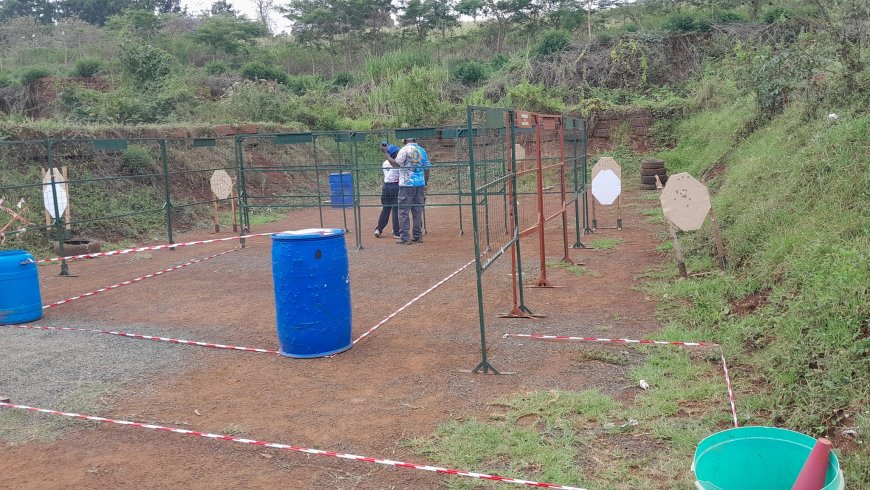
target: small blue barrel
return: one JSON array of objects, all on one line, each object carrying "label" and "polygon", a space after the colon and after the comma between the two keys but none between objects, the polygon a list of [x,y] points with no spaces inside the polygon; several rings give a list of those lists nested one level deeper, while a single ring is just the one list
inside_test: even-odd
[{"label": "small blue barrel", "polygon": [[349,208],[354,206],[354,194],[353,177],[350,172],[342,172],[340,173],[330,173],[329,177],[330,193],[330,199],[331,207],[336,208]]},{"label": "small blue barrel", "polygon": [[29,322],[42,318],[43,314],[37,267],[33,256],[25,251],[21,250],[11,250],[9,251],[0,251],[0,324],[6,325]]},{"label": "small blue barrel", "polygon": [[278,340],[281,354],[292,358],[308,358],[321,357],[345,351],[351,347],[351,308],[348,257],[345,245],[344,229],[306,229],[272,235],[272,268],[276,308]]}]

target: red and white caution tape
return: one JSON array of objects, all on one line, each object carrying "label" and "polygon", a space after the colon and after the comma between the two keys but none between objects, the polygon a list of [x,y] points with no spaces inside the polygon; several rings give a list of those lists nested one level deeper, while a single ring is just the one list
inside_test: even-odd
[{"label": "red and white caution tape", "polygon": [[354,345],[366,337],[403,311],[414,303],[464,270],[474,263],[474,259],[467,263],[455,271],[415,297],[365,332],[355,339],[351,344]]},{"label": "red and white caution tape", "polygon": [[73,260],[111,256],[173,248],[177,248],[196,245],[200,245],[221,242],[238,240],[257,237],[269,236],[279,233],[289,233],[285,231],[262,233],[203,240],[194,241],[171,244],[165,244],[132,248],[106,252],[100,252],[64,257],[47,258],[36,261],[36,263],[41,263],[56,262],[65,260],[69,261]]},{"label": "red and white caution tape", "polygon": [[276,355],[280,351],[269,349],[255,348],[194,341],[163,337],[106,330],[69,327],[43,326],[41,325],[0,325],[0,327],[11,327],[23,329],[28,329],[58,331],[83,332],[95,333],[113,335],[130,338],[165,342],[177,344],[191,345],[219,349],[261,353]]},{"label": "red and white caution tape", "polygon": [[513,478],[490,474],[474,472],[392,460],[361,456],[345,453],[315,449],[300,446],[255,440],[226,435],[210,433],[144,423],[71,413],[3,402],[0,402],[0,407],[4,407],[92,421],[174,433],[191,436],[234,442],[251,445],[337,458],[396,467],[427,471],[436,473],[453,475],[485,480],[543,488],[569,490],[585,490],[580,488]]},{"label": "red and white caution tape", "polygon": [[718,347],[718,344],[713,343],[670,341],[658,341],[645,339],[641,340],[627,339],[617,339],[590,337],[580,337],[557,335],[529,334],[506,333],[502,338],[514,337],[527,338],[539,340],[573,341],[588,342],[610,343],[633,344],[675,345],[690,347],[696,346],[707,347]]},{"label": "red and white caution tape", "polygon": [[720,349],[720,353],[729,400],[732,415],[733,423],[735,428],[739,427],[738,423],[736,407],[735,400],[728,368],[724,354],[724,350]]},{"label": "red and white caution tape", "polygon": [[209,260],[241,249],[236,248],[208,256],[203,258],[197,259],[143,276],[118,283],[92,291],[59,301],[43,306],[43,309],[53,308],[73,301],[96,295],[100,293],[136,283],[174,271],[187,267],[191,265]]}]

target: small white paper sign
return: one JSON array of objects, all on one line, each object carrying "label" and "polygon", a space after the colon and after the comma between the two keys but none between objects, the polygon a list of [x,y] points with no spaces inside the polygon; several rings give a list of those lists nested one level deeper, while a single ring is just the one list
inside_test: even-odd
[{"label": "small white paper sign", "polygon": [[[55,212],[55,194],[56,192],[57,212],[62,216],[68,205],[68,198],[66,188],[65,180],[57,168],[52,168],[51,173],[46,172],[43,179],[43,193],[44,205],[46,210],[52,219],[57,219]],[[52,186],[52,173],[54,176],[54,186]]]}]

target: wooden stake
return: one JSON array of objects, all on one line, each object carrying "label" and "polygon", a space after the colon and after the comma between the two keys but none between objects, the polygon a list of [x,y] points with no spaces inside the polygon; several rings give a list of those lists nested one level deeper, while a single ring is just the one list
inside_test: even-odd
[{"label": "wooden stake", "polygon": [[725,270],[726,266],[726,260],[724,246],[721,236],[717,219],[711,201],[711,205],[709,213],[711,220],[711,227],[717,254],[717,259],[720,269]]},{"label": "wooden stake", "polygon": [[591,193],[591,189],[588,191],[590,195],[589,200],[591,203],[591,211],[592,217],[591,222],[593,231],[597,230],[596,207],[596,198]]},{"label": "wooden stake", "polygon": [[[43,205],[43,209],[45,218],[46,230],[46,236],[50,239],[51,228],[52,224],[52,220],[50,215]],[[44,179],[46,172],[45,168],[40,167],[41,171],[42,179]],[[41,190],[44,192],[44,184]]]},{"label": "wooden stake", "polygon": [[[683,277],[687,279],[688,275],[683,255],[674,224],[666,217],[665,218],[668,228],[669,235],[671,236],[673,247],[680,274]],[[656,175],[656,186],[661,194],[663,187],[658,175]]]},{"label": "wooden stake", "polygon": [[620,194],[617,198],[617,224],[616,226],[617,230],[622,230],[621,204],[621,192]]}]

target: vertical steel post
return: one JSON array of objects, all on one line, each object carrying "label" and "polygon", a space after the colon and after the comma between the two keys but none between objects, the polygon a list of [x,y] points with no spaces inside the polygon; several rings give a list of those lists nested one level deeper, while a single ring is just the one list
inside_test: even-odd
[{"label": "vertical steel post", "polygon": [[[168,243],[173,244],[172,219],[172,212],[173,214],[170,192],[168,158],[165,138],[159,141],[163,173],[165,218],[167,231]],[[170,247],[169,250],[174,251],[175,247]]]},{"label": "vertical steel post", "polygon": [[483,287],[482,278],[483,270],[480,258],[479,230],[478,226],[477,211],[476,184],[473,151],[473,108],[468,106],[467,113],[467,121],[469,145],[470,186],[472,197],[471,201],[472,205],[472,213],[475,259],[475,266],[477,287],[478,307],[481,347],[481,360],[471,373],[477,373],[481,371],[485,373],[491,372],[495,374],[500,374],[489,362],[487,356],[483,291]]},{"label": "vertical steel post", "polygon": [[[579,132],[577,127],[581,120],[575,118],[571,118],[572,122],[573,135],[572,139],[573,143],[572,146],[573,154],[572,163],[572,168],[574,188],[574,203],[575,225],[575,242],[571,248],[579,249],[586,248],[580,239],[581,235],[580,212],[579,208],[581,199],[580,194],[580,189],[578,177],[578,168],[579,158],[577,150],[578,143],[577,139]],[[585,121],[583,137],[585,138]]]},{"label": "vertical steel post", "polygon": [[[47,147],[48,173],[49,172],[52,195],[54,214],[55,212],[54,223],[55,231],[57,235],[59,256],[64,257],[64,227],[63,218],[60,212],[57,193],[57,187],[54,174],[52,151],[53,139],[48,139],[46,143]],[[60,276],[70,276],[69,268],[65,259],[62,258]],[[66,197],[69,201],[69,196]]]},{"label": "vertical steel post", "polygon": [[583,124],[581,151],[582,172],[583,194],[583,218],[584,234],[593,232],[589,225],[589,207],[587,185],[588,178],[587,171],[587,151],[588,137],[587,124],[586,119],[582,120]]},{"label": "vertical steel post", "polygon": [[[243,140],[240,136],[235,138],[236,158],[237,184],[239,204],[239,216],[240,226],[239,230],[240,236],[250,232],[249,210],[247,200],[247,190],[244,166]],[[245,238],[240,239],[240,247],[245,249]]]},{"label": "vertical steel post", "polygon": [[545,219],[543,193],[543,174],[541,124],[540,116],[536,113],[534,117],[535,125],[536,150],[537,180],[537,192],[538,222],[540,262],[540,273],[535,287],[551,287],[546,275],[546,250],[545,227]]},{"label": "vertical steel post", "polygon": [[455,153],[454,161],[456,166],[457,184],[457,188],[459,215],[459,236],[464,235],[463,222],[463,213],[462,206],[463,208],[462,195],[462,186],[461,182],[462,178],[462,173],[460,165],[460,145],[462,144],[461,129],[457,128],[457,131],[454,155]]},{"label": "vertical steel post", "polygon": [[315,171],[316,182],[317,190],[317,203],[319,215],[320,225],[322,229],[324,226],[323,217],[322,202],[320,178],[319,165],[317,155],[317,145],[316,145],[318,134],[312,134],[312,147]]},{"label": "vertical steel post", "polygon": [[563,261],[569,264],[573,264],[570,258],[569,252],[568,235],[568,230],[566,186],[565,157],[565,140],[563,119],[561,116],[556,122],[559,126],[560,158],[560,167],[559,165],[561,186],[560,190],[561,194],[561,207],[563,234],[563,250],[564,254]]},{"label": "vertical steel post", "polygon": [[362,219],[361,214],[362,210],[360,204],[360,196],[359,157],[357,149],[355,134],[352,134],[350,146],[352,158],[351,160],[352,168],[351,174],[354,179],[354,193],[353,197],[354,211],[354,221],[356,236],[356,241],[357,251],[362,250]]}]

